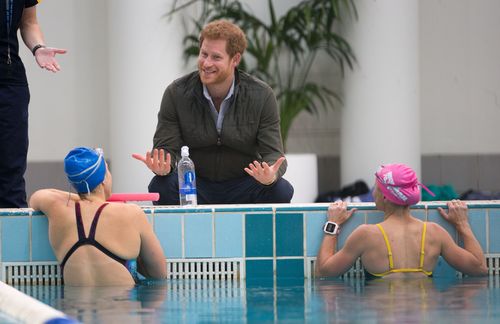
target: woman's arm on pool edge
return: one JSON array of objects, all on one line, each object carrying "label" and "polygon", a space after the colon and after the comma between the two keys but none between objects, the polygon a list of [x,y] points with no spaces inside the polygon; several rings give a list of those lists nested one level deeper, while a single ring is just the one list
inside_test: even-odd
[{"label": "woman's arm on pool edge", "polygon": [[335,277],[343,274],[352,267],[358,257],[360,257],[363,251],[363,241],[366,236],[364,228],[365,224],[355,229],[348,237],[343,247],[336,253],[337,243],[337,235],[333,236],[325,233],[316,261],[315,270],[315,277]]},{"label": "woman's arm on pool edge", "polygon": [[438,225],[438,227],[442,232],[442,243],[441,254],[450,265],[462,272],[469,275],[488,275],[488,270],[484,254],[480,244],[475,237],[469,224],[468,219],[466,203],[458,200],[453,200],[448,203],[448,214],[442,208],[438,208],[439,214],[454,226],[461,237],[463,241],[463,248],[457,245],[448,232]]},{"label": "woman's arm on pool edge", "polygon": [[[337,246],[338,234],[334,235],[326,234],[325,232],[318,254],[316,261],[315,272],[316,276],[337,276],[342,274],[349,269],[362,252],[361,248],[362,238],[363,237],[358,234],[364,230],[359,228],[352,233],[348,237],[344,246],[340,251],[336,252]],[[347,212],[347,203],[343,202],[336,202],[331,204],[328,209],[328,221],[336,222],[339,227],[347,221],[357,209],[353,209]]]},{"label": "woman's arm on pool edge", "polygon": [[166,258],[160,243],[154,231],[145,214],[140,207],[135,205],[137,214],[135,218],[137,221],[137,225],[140,233],[141,241],[141,246],[139,255],[137,259],[138,270],[143,275],[149,278],[160,279],[165,279],[167,276],[167,271]]},{"label": "woman's arm on pool edge", "polygon": [[76,194],[65,191],[63,191],[56,189],[41,189],[32,194],[29,201],[29,206],[35,210],[41,211],[45,213],[52,207],[55,202],[65,201],[70,200],[75,201],[79,201],[80,197]]}]

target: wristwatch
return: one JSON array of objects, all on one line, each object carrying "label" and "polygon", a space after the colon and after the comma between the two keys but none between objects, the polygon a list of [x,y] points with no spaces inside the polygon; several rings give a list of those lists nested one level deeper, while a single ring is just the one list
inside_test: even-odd
[{"label": "wristwatch", "polygon": [[324,226],[323,229],[323,230],[326,234],[333,235],[337,235],[339,232],[339,225],[336,223],[331,221],[327,221]]}]

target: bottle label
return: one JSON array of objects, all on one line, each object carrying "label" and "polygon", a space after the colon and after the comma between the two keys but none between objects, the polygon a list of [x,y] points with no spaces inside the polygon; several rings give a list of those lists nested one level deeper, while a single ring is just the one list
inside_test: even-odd
[{"label": "bottle label", "polygon": [[195,175],[193,171],[186,171],[186,173],[184,175],[184,180],[185,184],[191,186],[193,182],[194,184],[195,179]]},{"label": "bottle label", "polygon": [[180,192],[181,195],[195,195],[196,197],[197,191],[196,193],[196,188],[184,187],[186,188],[180,188],[179,192]]}]

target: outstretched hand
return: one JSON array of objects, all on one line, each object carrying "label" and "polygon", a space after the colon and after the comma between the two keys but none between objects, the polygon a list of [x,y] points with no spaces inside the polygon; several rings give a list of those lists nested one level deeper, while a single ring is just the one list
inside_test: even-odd
[{"label": "outstretched hand", "polygon": [[444,209],[438,206],[438,210],[442,217],[452,224],[456,227],[468,225],[468,221],[467,204],[462,201],[453,199],[447,203],[448,209],[448,213],[446,213]]},{"label": "outstretched hand", "polygon": [[165,153],[165,149],[154,149],[153,152],[147,151],[145,156],[138,154],[132,154],[132,157],[138,160],[143,162],[151,171],[157,175],[162,176],[168,175],[171,171],[171,157],[169,153]]},{"label": "outstretched hand", "polygon": [[280,157],[274,164],[270,166],[267,162],[261,162],[255,161],[249,164],[249,167],[244,169],[247,173],[259,182],[264,185],[270,185],[275,182],[277,178],[276,174],[282,164],[285,160],[285,157]]},{"label": "outstretched hand", "polygon": [[352,215],[352,214],[358,209],[354,208],[348,211],[347,208],[347,202],[337,201],[335,202],[330,204],[328,208],[328,220],[336,223],[340,225],[346,222]]},{"label": "outstretched hand", "polygon": [[64,49],[53,48],[49,47],[42,47],[37,49],[35,53],[35,58],[37,63],[40,67],[45,69],[49,71],[56,72],[60,71],[60,67],[55,58],[55,54],[64,54],[68,51]]}]

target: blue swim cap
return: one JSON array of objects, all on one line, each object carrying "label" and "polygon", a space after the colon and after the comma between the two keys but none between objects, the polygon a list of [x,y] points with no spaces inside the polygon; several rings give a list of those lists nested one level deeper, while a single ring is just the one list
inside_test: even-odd
[{"label": "blue swim cap", "polygon": [[106,171],[106,167],[103,155],[102,153],[96,150],[84,147],[77,147],[70,151],[64,159],[64,169],[68,179],[78,193],[89,193],[95,189],[100,184],[104,181]]}]

